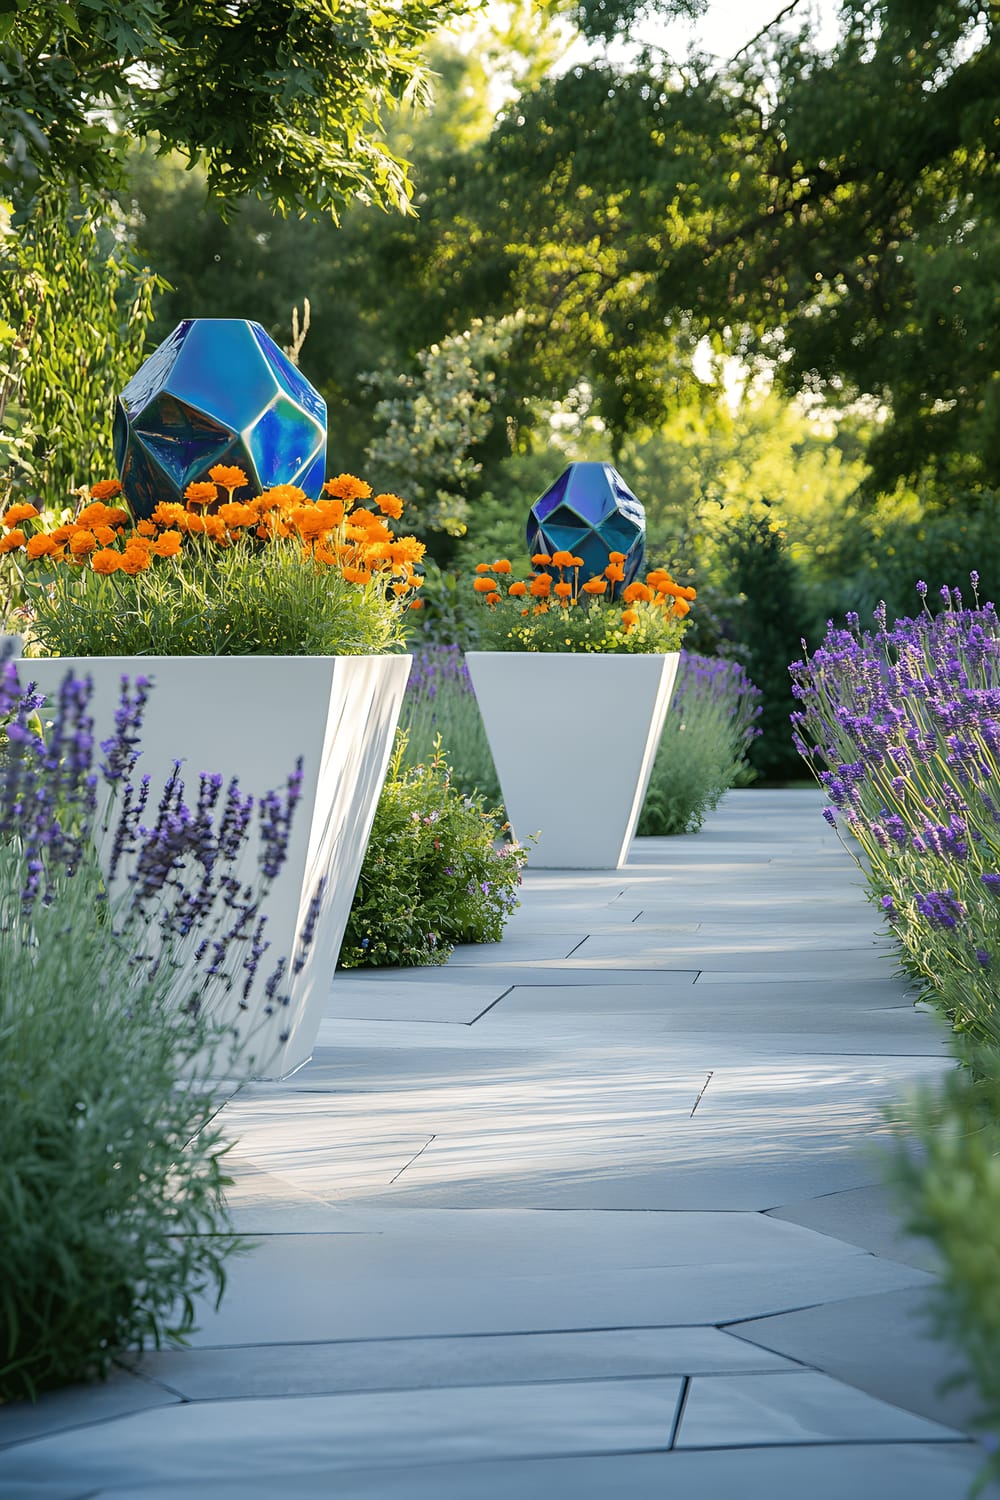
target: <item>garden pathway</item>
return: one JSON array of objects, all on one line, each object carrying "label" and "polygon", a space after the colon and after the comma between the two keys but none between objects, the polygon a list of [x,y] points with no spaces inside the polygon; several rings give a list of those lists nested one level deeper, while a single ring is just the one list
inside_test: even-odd
[{"label": "garden pathway", "polygon": [[137,1372],[0,1411],[0,1495],[5,1500],[261,1500],[335,1496],[340,1500],[606,1500],[749,1500],[776,1495],[822,1500],[960,1500],[981,1460],[963,1433],[969,1398],[935,1393],[949,1355],[926,1335],[921,1310],[933,1279],[927,1247],[901,1239],[878,1179],[882,1106],[913,1080],[936,1077],[948,1063],[938,1022],[913,1007],[853,871],[809,791],[733,792],[698,837],[639,842],[623,871],[527,873],[522,905],[501,945],[458,951],[444,969],[338,976],[313,1061],[288,1082],[249,1087],[226,1110],[234,1138],[234,1213],[258,1247],[235,1262],[220,1310],[205,1309],[191,1349],[150,1354]]}]

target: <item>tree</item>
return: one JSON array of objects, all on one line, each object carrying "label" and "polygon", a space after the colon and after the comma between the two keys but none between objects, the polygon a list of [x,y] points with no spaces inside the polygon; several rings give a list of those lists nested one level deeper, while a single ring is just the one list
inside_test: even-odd
[{"label": "tree", "polygon": [[101,188],[119,180],[128,139],[154,137],[163,149],[179,149],[191,163],[203,160],[209,194],[224,211],[249,194],[266,195],[277,212],[317,211],[335,216],[354,197],[387,207],[403,208],[410,192],[404,163],[384,142],[383,113],[426,87],[420,50],[433,30],[467,7],[468,0],[385,0],[372,4],[349,0],[137,0],[9,0],[0,13],[0,180],[22,207],[40,184],[68,179]]}]

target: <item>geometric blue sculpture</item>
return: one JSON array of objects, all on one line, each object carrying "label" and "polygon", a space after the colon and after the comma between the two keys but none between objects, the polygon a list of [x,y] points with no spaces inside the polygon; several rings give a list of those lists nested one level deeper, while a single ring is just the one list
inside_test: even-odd
[{"label": "geometric blue sculpture", "polygon": [[318,499],[326,475],[326,403],[258,323],[237,319],[185,319],[136,372],[117,401],[114,426],[114,450],[122,486],[137,518],[149,516],[159,500],[180,501],[189,482],[207,480],[209,469],[218,464],[235,465],[245,470],[253,494],[277,484],[297,484],[312,499]]},{"label": "geometric blue sculpture", "polygon": [[645,551],[645,509],[612,465],[599,462],[579,462],[570,465],[553,485],[532,505],[527,528],[528,555],[565,550],[583,558],[582,580],[604,573],[611,551],[624,554],[624,584],[631,582],[641,568]]}]

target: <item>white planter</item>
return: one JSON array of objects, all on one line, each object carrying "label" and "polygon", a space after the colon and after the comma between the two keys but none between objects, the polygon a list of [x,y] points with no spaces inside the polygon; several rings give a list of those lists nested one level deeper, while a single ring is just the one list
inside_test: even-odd
[{"label": "white planter", "polygon": [[508,817],[519,840],[537,832],[540,837],[530,865],[543,868],[618,868],[625,862],[641,809],[677,672],[680,653],[640,654],[469,652],[467,663],[500,781]]},{"label": "white planter", "polygon": [[[259,657],[58,658],[18,662],[22,685],[34,680],[45,693],[55,691],[68,670],[94,681],[91,709],[97,743],[111,736],[122,677],[147,676],[153,685],[145,713],[137,775],[150,775],[153,804],[179,758],[189,803],[195,801],[201,771],[238,777],[241,791],[258,799],[270,789],[282,791],[299,755],[304,761],[302,796],[293,818],[288,857],[266,900],[268,952],[258,977],[258,989],[278,958],[294,954],[295,940],[320,879],[327,876],[313,942],[301,973],[288,975],[284,989],[291,1001],[279,1021],[258,1034],[253,1071],[255,1077],[283,1077],[309,1059],[338,957],[386,769],[410,665],[410,657]],[[243,861],[246,878],[254,877],[258,853],[255,813],[254,832]]]}]

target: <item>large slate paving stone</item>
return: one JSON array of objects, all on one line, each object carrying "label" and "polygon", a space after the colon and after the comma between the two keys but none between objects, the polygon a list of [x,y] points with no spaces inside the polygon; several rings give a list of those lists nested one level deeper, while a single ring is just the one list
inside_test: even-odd
[{"label": "large slate paving stone", "polygon": [[[23,1401],[0,1405],[0,1447],[73,1427],[99,1423],[126,1414],[173,1403],[180,1399],[178,1395],[118,1368],[111,1370],[106,1381],[42,1393],[35,1402]],[[0,1472],[4,1462],[0,1455]]]},{"label": "large slate paving stone", "polygon": [[829,1303],[775,1317],[738,1324],[730,1332],[805,1363],[859,1389],[921,1416],[967,1430],[978,1408],[975,1393],[968,1389],[942,1390],[942,1385],[962,1370],[961,1358],[952,1347],[933,1336],[927,1314],[928,1290],[914,1288]]},{"label": "large slate paving stone", "polygon": [[939,1269],[940,1260],[929,1241],[905,1233],[902,1228],[900,1214],[890,1189],[884,1183],[782,1205],[769,1211],[769,1217],[799,1224],[863,1248],[873,1253],[932,1271]]},{"label": "large slate paving stone", "polygon": [[188,1495],[188,1483],[230,1482],[271,1472],[329,1476],[360,1465],[410,1466],[422,1463],[510,1457],[664,1449],[668,1446],[683,1383],[678,1378],[552,1383],[177,1404],[91,1428],[46,1437],[0,1453],[0,1480],[10,1497],[26,1500],[34,1483],[75,1485],[81,1495],[128,1485],[174,1484],[177,1497]]},{"label": "large slate paving stone", "polygon": [[[678,1500],[800,1500],[846,1500],[967,1500],[970,1483],[981,1464],[981,1454],[966,1444],[895,1444],[682,1452],[437,1465],[419,1468],[337,1472],[335,1494],[338,1500],[514,1500]],[[331,1500],[330,1477],[269,1469],[259,1477],[185,1484],[184,1500],[274,1500],[275,1495],[294,1500]],[[177,1491],[166,1485],[101,1491],[87,1500],[177,1500]],[[1000,1486],[987,1487],[982,1500],[999,1500]]]},{"label": "large slate paving stone", "polygon": [[546,1273],[481,1276],[414,1274],[346,1274],[339,1262],[360,1252],[350,1236],[271,1236],[248,1255],[231,1261],[225,1298],[218,1309],[203,1300],[197,1303],[198,1332],[191,1336],[192,1347],[250,1344],[637,1327],[720,1324],[786,1311],[823,1301],[923,1284],[931,1280],[921,1271],[861,1254],[836,1257],[801,1254],[653,1268],[610,1268],[562,1272],[557,1265]]},{"label": "large slate paving stone", "polygon": [[583,1332],[377,1340],[232,1348],[152,1351],[136,1367],[150,1380],[161,1382],[189,1400],[478,1385],[679,1375],[794,1368],[793,1362],[710,1327],[617,1329]]},{"label": "large slate paving stone", "polygon": [[952,1429],[872,1397],[823,1374],[809,1371],[794,1371],[728,1376],[695,1376],[688,1386],[676,1440],[677,1448],[767,1445],[844,1441],[884,1442],[953,1441],[958,1434]]}]

